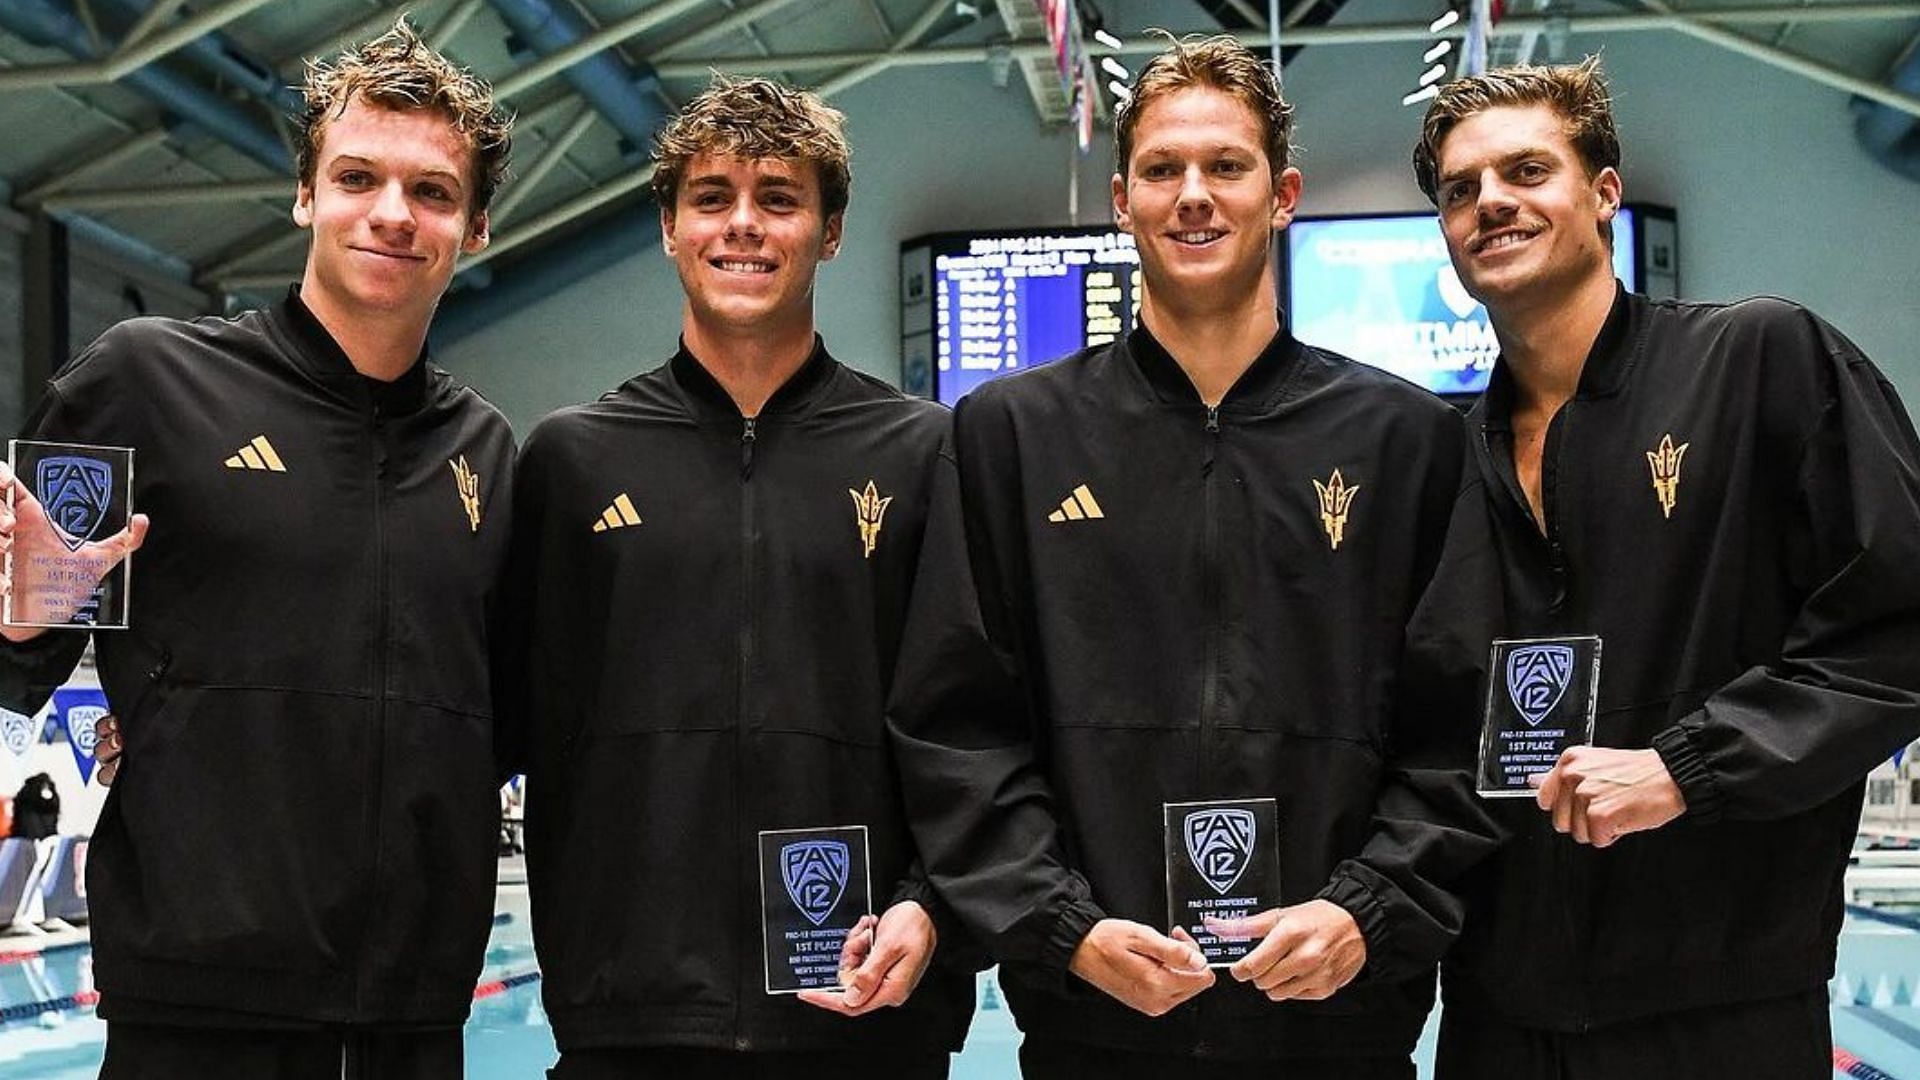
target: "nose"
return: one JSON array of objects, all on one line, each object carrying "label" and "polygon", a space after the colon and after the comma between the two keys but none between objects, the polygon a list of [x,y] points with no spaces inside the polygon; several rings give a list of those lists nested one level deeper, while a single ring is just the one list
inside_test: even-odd
[{"label": "nose", "polygon": [[726,238],[731,239],[758,239],[762,233],[762,224],[759,210],[750,192],[742,192],[735,200],[726,221]]},{"label": "nose", "polygon": [[397,180],[380,186],[369,213],[369,222],[376,227],[412,230],[414,223],[414,218],[402,184]]},{"label": "nose", "polygon": [[1517,212],[1518,204],[1515,190],[1502,180],[1499,176],[1490,174],[1481,178],[1476,205],[1477,217],[1484,222],[1497,222],[1513,216]]},{"label": "nose", "polygon": [[1184,211],[1190,209],[1198,210],[1211,208],[1211,192],[1206,182],[1206,174],[1198,164],[1187,167],[1183,173],[1178,198],[1178,209]]}]

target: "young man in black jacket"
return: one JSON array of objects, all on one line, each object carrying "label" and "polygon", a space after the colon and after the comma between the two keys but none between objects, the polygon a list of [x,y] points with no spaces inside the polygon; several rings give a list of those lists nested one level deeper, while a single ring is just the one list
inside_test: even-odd
[{"label": "young man in black jacket", "polygon": [[[1401,636],[1437,560],[1464,459],[1464,428],[1447,405],[1398,379],[1295,341],[1277,314],[1270,240],[1292,217],[1302,181],[1287,159],[1291,117],[1271,70],[1230,37],[1178,43],[1145,67],[1117,118],[1116,220],[1136,238],[1146,290],[1138,327],[1125,339],[977,389],[957,409],[956,437],[977,597],[954,598],[950,623],[930,613],[914,627],[892,714],[910,814],[935,887],[1002,963],[1001,979],[1025,1036],[1021,1061],[1028,1076],[1412,1078],[1411,1050],[1431,1003],[1434,966],[1459,924],[1449,880],[1492,845],[1485,835],[1440,822],[1476,820],[1471,788],[1472,727],[1399,709]],[[1276,799],[1278,837],[1254,822],[1240,849],[1278,849],[1279,904],[1213,932],[1263,939],[1219,984],[1193,938],[1169,926],[1167,804],[1234,799]]]},{"label": "young man in black jacket", "polygon": [[[485,86],[429,50],[405,25],[308,75],[294,222],[314,233],[302,283],[278,306],[228,319],[137,319],[111,329],[55,376],[25,432],[31,438],[134,448],[133,504],[154,522],[131,577],[130,629],[94,635],[100,676],[127,749],[91,843],[88,872],[94,969],[109,1030],[103,1076],[458,1078],[462,1035],[491,920],[498,804],[488,660],[498,575],[506,554],[513,447],[504,417],[425,360],[427,325],[460,255],[485,245],[487,204],[504,168],[509,129]],[[87,635],[6,626],[0,684],[7,707],[32,712],[75,667]],[[0,531],[15,546],[43,542],[47,525],[25,477],[13,481],[20,514]],[[144,521],[117,542],[133,547]]]},{"label": "young man in black jacket", "polygon": [[1466,932],[1446,974],[1440,1076],[1454,1078],[1828,1077],[1831,1067],[1826,991],[1842,916],[1841,880],[1855,832],[1865,773],[1920,731],[1920,445],[1891,386],[1845,337],[1800,306],[1770,297],[1720,305],[1657,301],[1624,292],[1611,273],[1609,224],[1621,201],[1618,143],[1597,63],[1510,69],[1447,84],[1428,111],[1414,166],[1422,188],[1435,202],[1459,278],[1488,307],[1502,351],[1488,391],[1471,416],[1486,508],[1451,535],[1440,572],[1454,600],[1417,632],[1439,669],[1484,676],[1489,639],[1597,635],[1603,640],[1594,745],[1570,748],[1537,783],[1537,799],[1500,804],[1511,839],[1474,884]]},{"label": "young man in black jacket", "polygon": [[[530,434],[521,461],[513,559],[516,620],[530,637],[509,668],[523,675],[530,748],[527,813],[529,880],[546,1007],[561,1055],[554,1078],[944,1077],[971,1015],[973,980],[948,932],[935,933],[935,905],[904,823],[883,721],[913,581],[930,560],[964,561],[947,413],[837,363],[814,331],[815,270],[837,253],[850,186],[842,117],[811,95],[762,79],[715,82],[661,133],[655,179],[665,246],[687,292],[679,352],[591,404],[556,412]],[[785,905],[777,870],[763,882],[761,833],[865,826],[873,909],[839,960],[845,988],[776,995],[788,979],[769,977],[762,918],[763,888]],[[858,904],[866,880],[817,881],[834,904]]]}]

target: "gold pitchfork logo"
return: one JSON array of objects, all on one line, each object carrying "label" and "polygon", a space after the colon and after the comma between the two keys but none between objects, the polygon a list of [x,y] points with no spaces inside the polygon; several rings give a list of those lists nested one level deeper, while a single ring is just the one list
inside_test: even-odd
[{"label": "gold pitchfork logo", "polygon": [[1344,531],[1350,507],[1357,492],[1361,489],[1361,485],[1347,486],[1339,470],[1335,469],[1327,482],[1323,483],[1316,478],[1312,481],[1318,494],[1321,521],[1332,550],[1337,550],[1344,538]]},{"label": "gold pitchfork logo", "polygon": [[863,547],[863,557],[870,558],[875,549],[886,510],[892,500],[891,496],[883,497],[878,493],[874,481],[868,480],[863,491],[848,490],[856,508],[856,518]]},{"label": "gold pitchfork logo", "polygon": [[1645,452],[1652,475],[1652,483],[1665,517],[1669,518],[1676,503],[1682,460],[1691,443],[1686,443],[1675,447],[1670,433],[1662,438],[1657,450]]},{"label": "gold pitchfork logo", "polygon": [[453,471],[460,500],[469,520],[471,532],[477,532],[481,522],[481,506],[479,494],[479,476],[471,470],[463,455],[456,460],[450,460],[449,464]]}]

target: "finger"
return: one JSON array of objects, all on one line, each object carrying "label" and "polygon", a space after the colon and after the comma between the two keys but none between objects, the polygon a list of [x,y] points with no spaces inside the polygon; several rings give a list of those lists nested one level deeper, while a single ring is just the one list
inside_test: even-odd
[{"label": "finger", "polygon": [[150,528],[150,519],[148,515],[137,513],[132,516],[127,527],[124,531],[125,537],[123,554],[130,554],[141,547]]},{"label": "finger", "polygon": [[1198,944],[1184,928],[1175,927],[1169,936],[1161,940],[1170,947],[1166,955],[1155,957],[1162,965],[1175,972],[1185,974],[1208,971],[1207,959]]},{"label": "finger", "polygon": [[816,1007],[845,1016],[853,1016],[858,1014],[845,1005],[841,991],[835,990],[804,990],[797,995],[798,1000]]},{"label": "finger", "polygon": [[1527,782],[1536,789],[1536,801],[1541,810],[1551,810],[1558,796],[1561,780],[1560,766],[1556,766],[1546,772],[1527,775]]},{"label": "finger", "polygon": [[1246,917],[1224,918],[1208,915],[1203,916],[1203,924],[1209,933],[1226,940],[1250,940],[1267,936],[1282,919],[1279,908],[1272,908]]},{"label": "finger", "polygon": [[1592,839],[1587,812],[1590,798],[1576,792],[1568,801],[1571,806],[1568,816],[1570,831],[1575,841],[1584,844],[1590,844]]},{"label": "finger", "polygon": [[1556,797],[1549,806],[1551,811],[1554,828],[1564,835],[1572,829],[1573,793],[1569,786],[1563,784],[1556,793]]},{"label": "finger", "polygon": [[1239,981],[1246,982],[1258,979],[1269,971],[1296,946],[1297,937],[1294,931],[1281,920],[1276,918],[1273,926],[1258,945],[1229,969],[1232,976]]},{"label": "finger", "polygon": [[872,948],[874,938],[873,931],[878,919],[871,915],[865,915],[849,930],[843,942],[839,963],[840,970],[844,973],[861,965]]},{"label": "finger", "polygon": [[103,787],[111,786],[117,774],[119,763],[117,758],[101,762],[95,773]]}]

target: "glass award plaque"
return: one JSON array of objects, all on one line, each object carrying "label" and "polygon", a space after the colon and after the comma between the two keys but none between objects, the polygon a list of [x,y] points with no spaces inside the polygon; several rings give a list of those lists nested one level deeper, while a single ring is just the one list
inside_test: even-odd
[{"label": "glass award plaque", "polygon": [[866,826],[764,831],[758,833],[766,987],[769,995],[840,987],[840,956],[849,933],[860,919],[872,911]]},{"label": "glass award plaque", "polygon": [[1592,742],[1600,668],[1601,638],[1594,636],[1493,641],[1489,668],[1488,695],[1476,777],[1476,790],[1483,798],[1534,796],[1527,777],[1551,770],[1566,748]]},{"label": "glass award plaque", "polygon": [[1280,906],[1280,882],[1276,799],[1263,798],[1163,804],[1169,927],[1183,928],[1196,941],[1209,967],[1230,966],[1258,945],[1258,938],[1223,938],[1206,929],[1203,918],[1237,919]]},{"label": "glass award plaque", "polygon": [[[8,456],[17,482],[7,493],[15,524],[6,568],[12,585],[0,614],[8,625],[56,628],[123,629],[128,625],[130,560],[116,561],[101,545],[127,527],[132,513],[130,501],[133,449],[11,439]],[[23,486],[30,499],[21,499]]]}]

